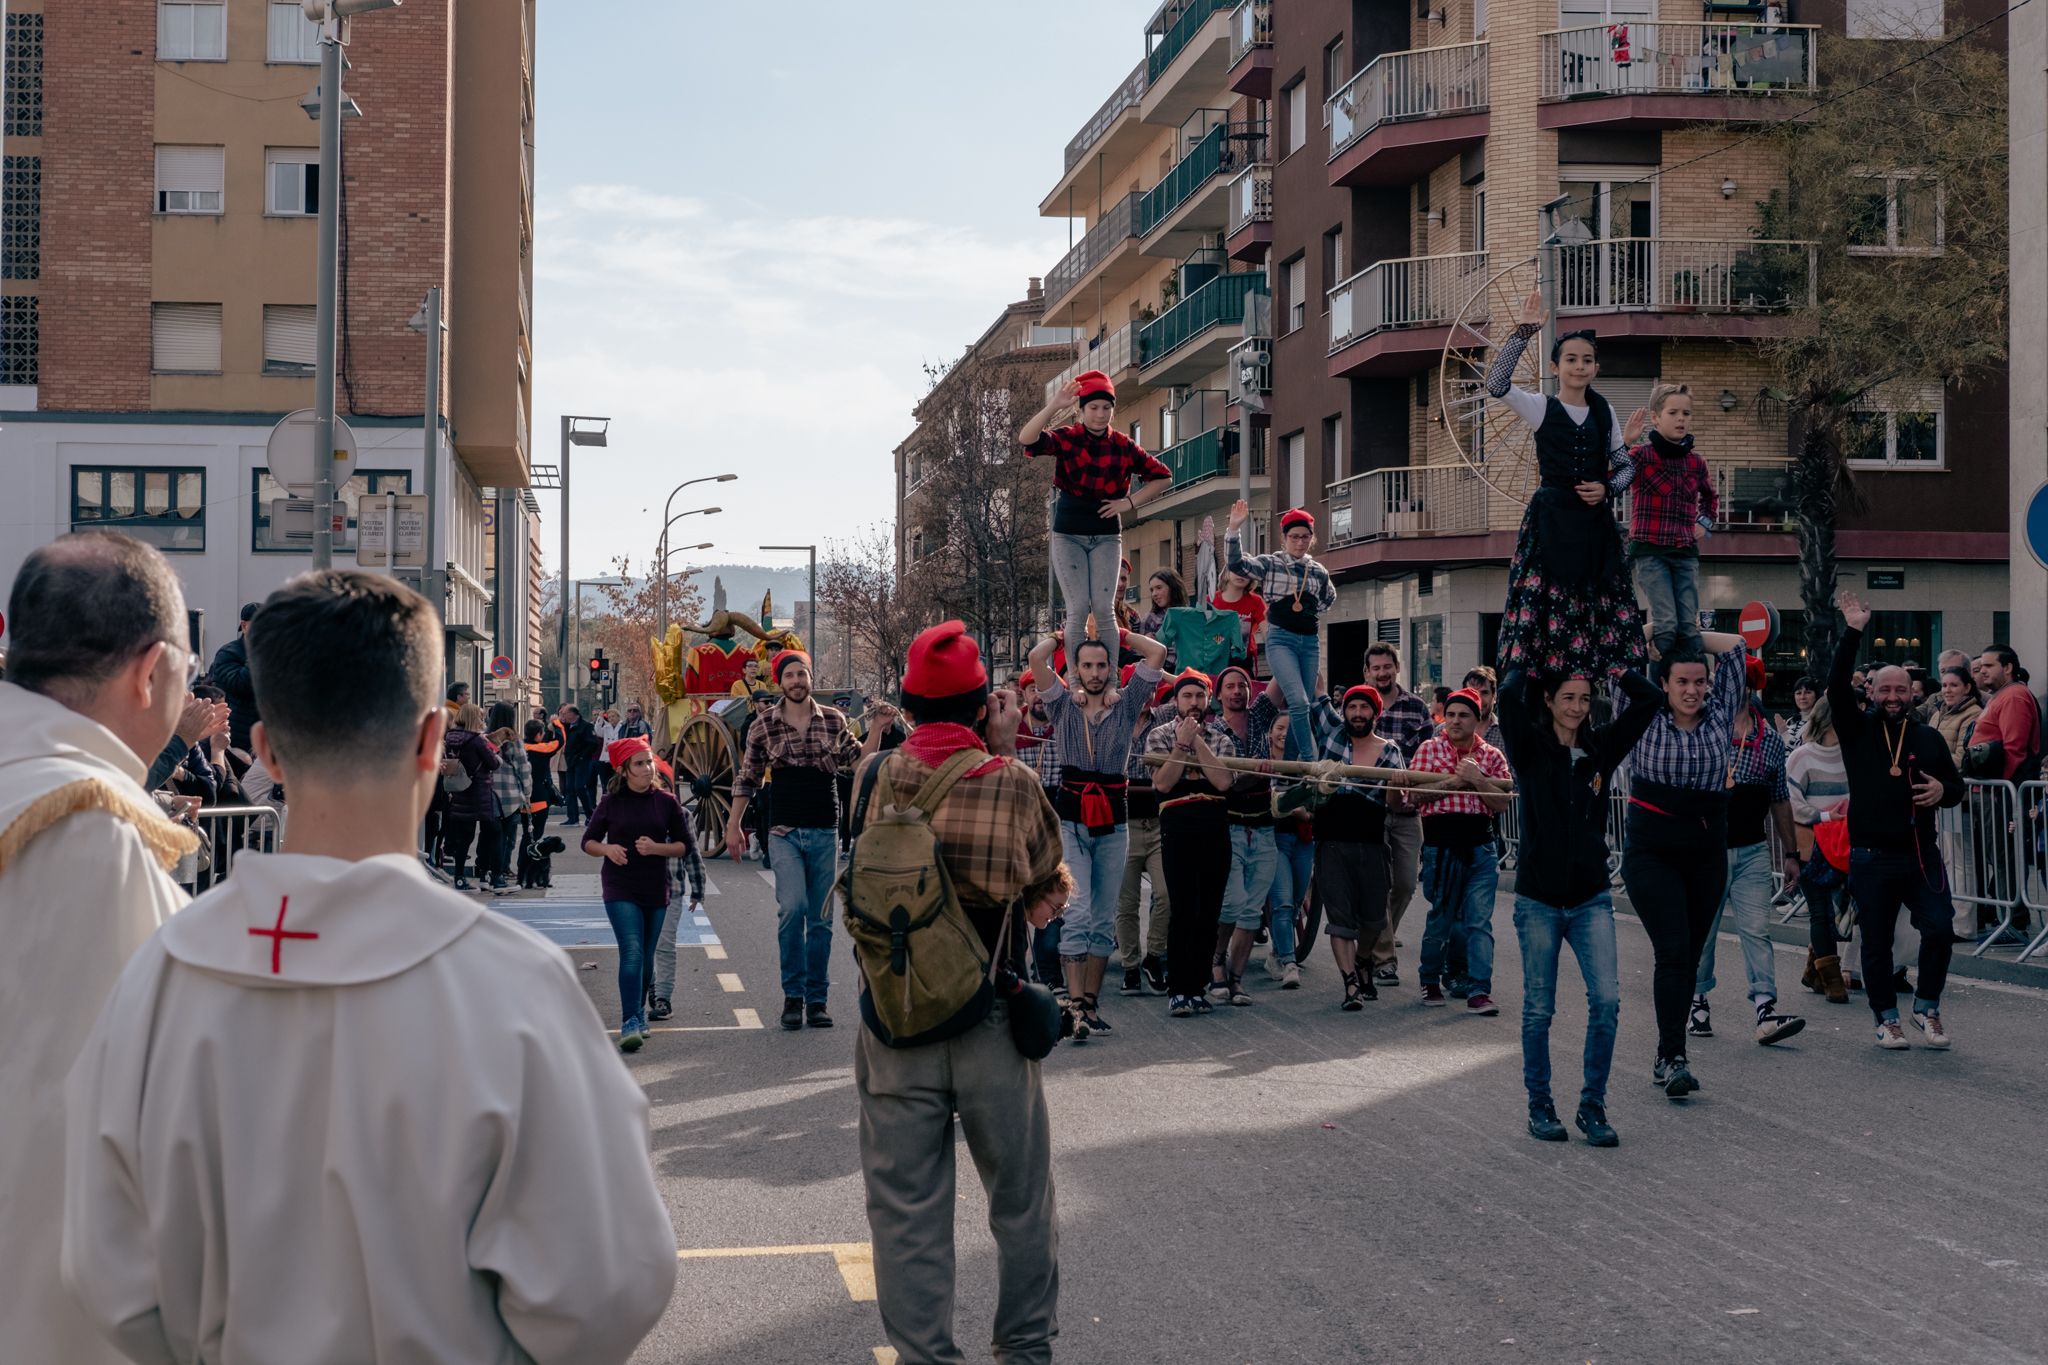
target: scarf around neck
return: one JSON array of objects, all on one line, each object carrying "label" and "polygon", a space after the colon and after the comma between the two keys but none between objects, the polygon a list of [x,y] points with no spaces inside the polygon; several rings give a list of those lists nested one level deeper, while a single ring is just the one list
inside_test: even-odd
[{"label": "scarf around neck", "polygon": [[1694,443],[1694,436],[1689,433],[1674,443],[1653,428],[1650,432],[1650,444],[1659,456],[1668,459],[1681,459],[1691,453]]}]

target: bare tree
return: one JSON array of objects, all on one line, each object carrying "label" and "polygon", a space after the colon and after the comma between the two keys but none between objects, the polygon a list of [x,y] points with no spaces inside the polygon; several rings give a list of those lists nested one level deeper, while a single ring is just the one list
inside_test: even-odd
[{"label": "bare tree", "polygon": [[[656,706],[651,645],[659,627],[664,580],[653,577],[633,578],[631,558],[617,555],[611,563],[611,581],[591,584],[603,604],[597,617],[585,616],[582,629],[586,652],[591,645],[603,646],[613,670],[620,702],[636,700],[651,709]],[[689,623],[702,619],[701,598],[687,576],[671,574],[665,581],[670,622]],[[584,667],[588,661],[577,660],[575,666]]]},{"label": "bare tree", "polygon": [[853,662],[849,686],[874,696],[894,693],[909,645],[917,632],[937,617],[928,619],[898,581],[895,538],[891,528],[882,524],[863,529],[845,541],[827,541],[819,567],[818,601],[851,637]]}]

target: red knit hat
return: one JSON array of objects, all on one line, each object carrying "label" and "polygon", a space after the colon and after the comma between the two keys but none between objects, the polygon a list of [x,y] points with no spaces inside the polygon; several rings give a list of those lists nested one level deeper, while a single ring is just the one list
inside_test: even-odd
[{"label": "red knit hat", "polygon": [[988,676],[980,657],[979,646],[967,633],[963,621],[951,620],[921,632],[913,642],[908,653],[903,685],[905,691],[919,697],[946,698],[970,693],[987,684]]},{"label": "red knit hat", "polygon": [[811,659],[806,651],[794,649],[784,649],[774,654],[770,666],[772,679],[779,684],[783,670],[791,662],[801,661],[807,669],[811,667]]},{"label": "red knit hat", "polygon": [[1353,698],[1364,698],[1372,704],[1376,717],[1385,710],[1382,695],[1374,686],[1362,683],[1349,687],[1342,695],[1341,705],[1346,707]]},{"label": "red knit hat", "polygon": [[1114,385],[1104,371],[1090,370],[1076,376],[1077,392],[1076,403],[1082,406],[1096,397],[1105,397],[1114,403],[1116,396]]},{"label": "red knit hat", "polygon": [[1015,681],[1015,686],[1020,689],[1036,686],[1036,682],[1033,670],[1027,669],[1018,675]]},{"label": "red knit hat", "polygon": [[1215,684],[1209,675],[1190,667],[1184,669],[1166,681],[1173,695],[1177,695],[1181,688],[1190,685],[1197,685],[1207,690],[1213,690]]},{"label": "red knit hat", "polygon": [[1297,525],[1304,526],[1313,531],[1315,527],[1315,521],[1312,514],[1301,508],[1297,507],[1284,512],[1280,519],[1280,527],[1283,533]]},{"label": "red knit hat", "polygon": [[1750,691],[1761,691],[1767,682],[1767,672],[1760,657],[1752,655],[1746,658],[1745,669],[1747,685]]},{"label": "red knit hat", "polygon": [[643,752],[652,753],[652,746],[645,737],[635,736],[611,741],[605,748],[606,761],[614,771],[623,771],[634,754]]},{"label": "red knit hat", "polygon": [[1476,689],[1460,688],[1451,692],[1444,704],[1446,708],[1453,703],[1463,703],[1469,706],[1476,717],[1484,714],[1482,699]]}]

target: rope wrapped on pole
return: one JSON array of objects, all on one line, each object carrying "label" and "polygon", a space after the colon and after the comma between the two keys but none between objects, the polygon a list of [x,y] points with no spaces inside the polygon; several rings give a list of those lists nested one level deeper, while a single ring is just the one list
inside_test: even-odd
[{"label": "rope wrapped on pole", "polygon": [[[1466,790],[1505,795],[1513,791],[1512,782],[1483,777],[1475,784],[1458,775],[1343,764],[1328,760],[1307,761],[1254,759],[1216,756],[1208,761],[1215,766],[1235,772],[1303,779],[1329,790],[1344,782],[1375,783],[1416,790]],[[1145,754],[1142,760],[1149,766],[1160,767],[1175,759],[1169,754]]]}]

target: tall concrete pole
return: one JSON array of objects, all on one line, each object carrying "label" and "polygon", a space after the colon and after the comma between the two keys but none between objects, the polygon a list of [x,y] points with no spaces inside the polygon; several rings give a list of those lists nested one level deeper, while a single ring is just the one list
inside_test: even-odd
[{"label": "tall concrete pole", "polygon": [[332,568],[334,541],[332,522],[335,508],[334,449],[336,362],[339,171],[342,119],[340,21],[331,17],[324,23],[321,41],[320,140],[316,282],[315,485],[312,569]]},{"label": "tall concrete pole", "polygon": [[574,693],[569,652],[569,618],[573,589],[570,566],[570,475],[572,418],[563,415],[560,420],[560,459],[559,463],[561,566],[562,589],[558,623],[558,705],[571,701]]},{"label": "tall concrete pole", "polygon": [[[2015,7],[2008,16],[2010,252],[2009,447],[2009,643],[2037,676],[2048,658],[2048,571],[2028,548],[2025,519],[2031,498],[2048,480],[2048,5],[2036,3]],[[1985,642],[1945,638],[1942,644],[1972,650]]]}]

